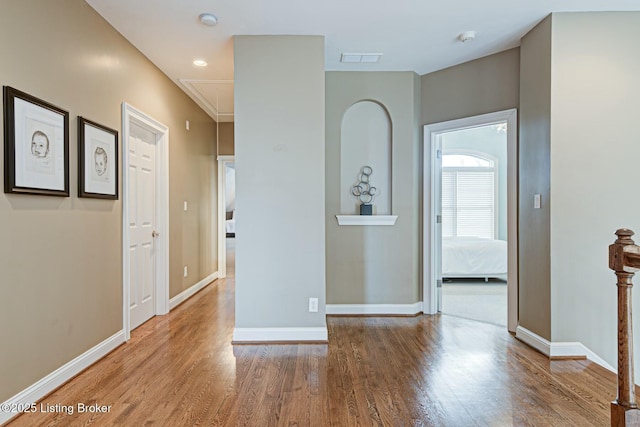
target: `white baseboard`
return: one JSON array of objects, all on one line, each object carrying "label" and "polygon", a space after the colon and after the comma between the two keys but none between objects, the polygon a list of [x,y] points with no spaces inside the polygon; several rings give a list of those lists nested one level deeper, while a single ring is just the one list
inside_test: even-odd
[{"label": "white baseboard", "polygon": [[615,373],[618,371],[595,353],[579,342],[551,342],[521,326],[516,327],[516,338],[536,349],[548,357],[565,358],[575,357],[576,358],[585,357],[589,360]]},{"label": "white baseboard", "polygon": [[[592,361],[607,369],[612,372],[617,374],[617,368],[614,367],[607,363],[604,359],[600,358],[597,354],[593,352],[589,349],[587,347],[583,346],[584,349],[586,354],[587,359]],[[638,385],[637,382],[636,385]]]},{"label": "white baseboard", "polygon": [[218,278],[218,272],[215,272],[179,294],[169,300],[169,309],[172,310],[179,305],[184,302],[189,298],[202,289]]},{"label": "white baseboard", "polygon": [[233,342],[239,343],[244,342],[303,342],[307,341],[320,342],[328,342],[328,332],[326,327],[293,327],[271,328],[235,328],[233,334]]},{"label": "white baseboard", "polygon": [[[96,362],[125,342],[124,331],[121,330],[115,334],[41,379],[26,389],[17,394],[1,404],[0,406],[9,405],[22,405],[35,403]],[[8,412],[0,411],[0,424],[4,423],[10,419],[18,415],[18,412]]]},{"label": "white baseboard", "polygon": [[537,350],[543,354],[549,357],[551,353],[551,343],[547,340],[521,326],[517,326],[516,331],[516,338]]},{"label": "white baseboard", "polygon": [[326,304],[326,314],[329,315],[415,315],[421,313],[423,310],[423,302],[419,302],[412,304]]}]

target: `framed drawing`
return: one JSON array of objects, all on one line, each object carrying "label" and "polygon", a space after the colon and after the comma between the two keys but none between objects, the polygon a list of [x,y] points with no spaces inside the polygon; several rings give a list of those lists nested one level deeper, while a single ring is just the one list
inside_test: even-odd
[{"label": "framed drawing", "polygon": [[61,196],[69,196],[69,112],[11,87],[3,86],[4,121],[4,193],[16,193]]},{"label": "framed drawing", "polygon": [[78,197],[86,197],[118,200],[118,132],[82,117],[78,117]]}]

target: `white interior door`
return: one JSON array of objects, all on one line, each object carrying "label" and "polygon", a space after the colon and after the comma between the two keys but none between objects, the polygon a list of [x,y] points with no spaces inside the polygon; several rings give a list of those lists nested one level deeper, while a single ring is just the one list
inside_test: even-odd
[{"label": "white interior door", "polygon": [[132,330],[155,315],[156,264],[157,260],[155,241],[158,234],[156,230],[156,141],[130,136],[129,141],[129,150],[128,154],[129,174],[128,188],[129,194],[129,229],[130,243],[129,247],[130,267],[130,329]]},{"label": "white interior door", "polygon": [[432,149],[435,155],[433,164],[435,180],[433,190],[433,200],[435,216],[433,227],[433,234],[435,249],[433,256],[434,260],[433,271],[435,276],[437,309],[439,313],[442,309],[442,260],[441,256],[442,252],[442,144],[440,135],[434,135],[432,143],[433,145]]}]

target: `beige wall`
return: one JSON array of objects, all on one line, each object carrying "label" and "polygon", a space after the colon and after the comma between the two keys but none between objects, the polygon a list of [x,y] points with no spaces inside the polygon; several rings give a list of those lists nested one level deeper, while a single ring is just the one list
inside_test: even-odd
[{"label": "beige wall", "polygon": [[519,100],[519,48],[509,50],[428,74],[422,76],[422,124],[428,124],[515,108],[517,108]]},{"label": "beige wall", "polygon": [[[419,266],[421,237],[419,232],[420,192],[420,145],[417,132],[419,115],[420,81],[414,72],[326,72],[326,180],[327,304],[412,304],[420,300]],[[393,227],[357,226],[338,226],[335,215],[340,213],[340,178],[342,122],[345,112],[355,103],[363,100],[371,100],[385,107],[391,120],[392,151],[391,155],[392,191],[391,195],[392,215],[399,215],[396,223]]]},{"label": "beige wall", "polygon": [[[125,100],[170,127],[170,198],[171,296],[175,295],[213,271],[215,263],[215,210],[210,210],[212,193],[215,185],[215,156],[215,123],[142,55],[125,40],[82,0],[60,0],[52,1],[22,0],[0,2],[0,84],[14,87],[66,109],[70,114],[70,198],[25,195],[0,194],[0,286],[3,296],[0,300],[0,333],[0,402],[7,399],[122,329],[122,295],[121,200],[109,201],[77,198],[77,116],[80,115],[121,131],[121,103]],[[186,264],[192,272],[188,280],[182,280],[181,267]],[[182,212],[182,200],[189,200],[191,208],[188,213]],[[191,132],[184,130],[187,118],[191,123]]]},{"label": "beige wall", "polygon": [[[553,341],[579,341],[615,367],[617,362],[616,347],[617,318],[615,276],[609,269],[607,247],[614,241],[616,228],[627,227],[640,232],[640,198],[636,189],[640,174],[638,163],[640,156],[640,129],[638,125],[640,86],[638,79],[640,64],[637,42],[640,38],[640,12],[635,12],[553,14],[552,30],[551,163],[550,171],[551,193],[551,313]],[[633,306],[635,313],[640,313],[640,303],[636,292]],[[640,328],[635,327],[635,343],[640,342]],[[640,368],[640,360],[636,357],[636,373]]]},{"label": "beige wall", "polygon": [[234,155],[234,122],[222,122],[218,124],[218,155]]},{"label": "beige wall", "polygon": [[[520,67],[519,48],[509,50],[432,73],[421,76],[421,125],[435,123],[515,108],[519,108],[519,78]],[[427,188],[419,190],[429,199],[430,195],[430,182],[427,178]],[[423,274],[429,275],[428,265],[424,265]],[[424,170],[429,179],[431,173],[429,170]],[[416,128],[416,132],[422,132],[422,126]],[[423,230],[416,228],[416,232],[423,234]],[[421,148],[422,153],[422,134],[420,134]],[[423,228],[429,224],[421,224]],[[427,259],[431,255],[426,253]]]},{"label": "beige wall", "polygon": [[[640,179],[637,166],[640,148],[634,141],[640,140],[640,131],[637,126],[637,100],[640,96],[637,72],[640,68],[640,56],[635,55],[635,42],[640,36],[640,13],[607,12],[603,13],[560,13],[551,15],[524,37],[522,44],[520,166],[520,324],[552,342],[580,342],[611,365],[616,366],[616,322],[617,318],[615,277],[608,267],[607,247],[615,240],[615,229],[625,227],[640,230],[640,199],[634,195],[636,182]],[[542,210],[532,210],[533,196],[536,192],[542,194]],[[633,309],[638,310],[638,301],[634,298]],[[640,367],[640,361],[636,360],[636,372]],[[636,327],[635,340],[640,338]]]},{"label": "beige wall", "polygon": [[[235,36],[234,41],[235,81],[235,142],[237,245],[236,256],[236,328],[326,328],[325,311],[325,244],[324,213],[325,174],[324,129],[325,117],[324,38],[319,36]],[[319,298],[319,310],[313,314],[308,311],[309,297]]]},{"label": "beige wall", "polygon": [[[551,33],[552,19],[548,17],[526,35],[522,40],[520,49],[521,55],[519,149],[519,325],[551,341],[550,248],[550,169],[551,71]],[[533,209],[534,194],[541,194],[541,209]]]},{"label": "beige wall", "polygon": [[341,124],[340,147],[340,209],[338,213],[345,215],[358,215],[362,201],[352,194],[353,186],[360,182],[363,166],[371,166],[372,172],[367,180],[376,192],[371,202],[373,215],[391,215],[391,175],[392,145],[391,120],[385,107],[377,102],[366,100],[357,102],[349,107],[342,117]]}]

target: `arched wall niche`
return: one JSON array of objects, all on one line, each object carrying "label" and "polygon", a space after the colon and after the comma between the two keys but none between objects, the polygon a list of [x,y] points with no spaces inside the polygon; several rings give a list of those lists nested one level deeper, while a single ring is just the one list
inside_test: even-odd
[{"label": "arched wall niche", "polygon": [[359,214],[360,201],[351,194],[352,187],[359,182],[361,170],[365,166],[370,166],[373,170],[370,179],[370,185],[376,187],[377,193],[372,202],[374,215],[392,215],[392,172],[391,168],[392,148],[392,122],[388,111],[384,105],[374,100],[361,100],[351,105],[345,112],[342,118],[340,148],[340,213],[344,215],[354,215]]}]

